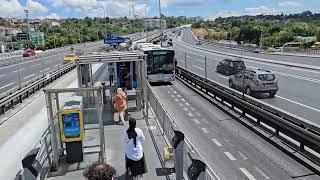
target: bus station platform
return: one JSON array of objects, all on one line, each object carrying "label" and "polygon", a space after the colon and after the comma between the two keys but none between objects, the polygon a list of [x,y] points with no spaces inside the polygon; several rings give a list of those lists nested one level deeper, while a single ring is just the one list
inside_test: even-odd
[{"label": "bus station platform", "polygon": [[[148,172],[140,179],[150,180],[149,179],[157,180],[168,179],[175,179],[175,174],[167,174],[163,165],[163,160],[164,148],[168,146],[166,143],[165,138],[162,134],[157,124],[155,115],[153,113],[152,109],[150,109],[148,115],[149,117],[146,119],[141,111],[137,111],[129,112],[125,119],[125,126],[118,125],[119,121],[117,113],[113,111],[113,106],[111,102],[110,91],[107,90],[108,102],[103,106],[102,117],[104,126],[105,150],[106,163],[111,165],[117,170],[117,174],[114,180],[123,180],[128,179],[125,174],[125,144],[123,141],[123,135],[129,126],[128,122],[128,118],[131,117],[136,119],[137,123],[136,127],[142,129],[143,132],[146,139],[143,145]],[[46,178],[48,180],[85,180],[83,173],[84,169],[91,164],[99,161],[99,147],[92,147],[99,142],[98,131],[96,128],[98,119],[94,113],[89,112],[84,115],[85,119],[85,137],[82,145],[88,147],[93,146],[84,150],[84,162],[71,164],[66,163],[62,160],[59,161],[59,166],[57,171],[51,171]],[[129,102],[129,108],[134,102]]]}]

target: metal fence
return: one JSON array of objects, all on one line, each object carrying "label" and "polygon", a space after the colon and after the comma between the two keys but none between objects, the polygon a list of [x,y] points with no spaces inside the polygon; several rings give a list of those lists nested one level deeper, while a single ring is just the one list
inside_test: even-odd
[{"label": "metal fence", "polygon": [[[157,118],[159,124],[163,133],[168,139],[172,139],[174,137],[174,133],[173,128],[180,128],[179,126],[174,120],[166,109],[161,100],[158,96],[154,91],[149,83],[147,85],[147,91],[148,101],[154,112]],[[191,159],[187,157],[189,153],[195,155],[200,158],[202,162],[204,162],[207,166],[206,165],[206,170],[204,174],[204,180],[214,180],[219,179],[215,174],[213,170],[208,165],[201,155],[187,137],[185,135],[185,141],[184,139],[185,144],[184,149],[184,161],[183,166],[184,172],[187,172],[187,170],[191,164]]]}]

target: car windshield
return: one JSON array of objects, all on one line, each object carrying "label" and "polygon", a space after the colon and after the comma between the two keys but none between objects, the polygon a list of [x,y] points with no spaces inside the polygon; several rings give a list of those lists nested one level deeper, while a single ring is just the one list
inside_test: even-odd
[{"label": "car windshield", "polygon": [[274,78],[276,78],[274,74],[259,74],[258,77],[259,80],[264,81],[272,81],[276,79]]},{"label": "car windshield", "polygon": [[231,61],[230,65],[231,67],[242,68],[244,67],[244,62],[242,61]]}]

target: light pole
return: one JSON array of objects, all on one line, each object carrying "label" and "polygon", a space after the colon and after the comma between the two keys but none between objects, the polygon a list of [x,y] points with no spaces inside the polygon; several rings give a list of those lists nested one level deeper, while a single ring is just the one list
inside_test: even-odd
[{"label": "light pole", "polygon": [[104,16],[104,20],[105,24],[104,23],[105,27],[105,33],[107,33],[106,19],[106,15],[105,6],[105,1],[103,5]]},{"label": "light pole", "polygon": [[160,46],[162,46],[162,39],[163,33],[162,28],[162,24],[161,9],[161,0],[157,1],[159,2],[159,13],[160,27]]},{"label": "light pole", "polygon": [[17,60],[17,68],[18,72],[17,70],[18,74],[18,77],[19,89],[21,89],[21,84],[20,71],[19,64],[19,60]]},{"label": "light pole", "polygon": [[30,29],[29,16],[29,10],[27,9],[24,10],[26,16],[28,28],[28,40],[31,41],[31,36]]}]

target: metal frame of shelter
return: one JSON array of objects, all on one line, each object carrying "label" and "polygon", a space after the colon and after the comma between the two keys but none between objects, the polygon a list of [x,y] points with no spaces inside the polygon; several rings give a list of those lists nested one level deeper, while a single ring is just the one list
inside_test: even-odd
[{"label": "metal frame of shelter", "polygon": [[[77,67],[78,79],[78,83],[79,87],[88,87],[92,86],[93,82],[92,81],[92,77],[91,64],[100,63],[107,63],[130,62],[137,62],[136,66],[137,66],[136,74],[137,80],[137,86],[136,90],[137,94],[137,104],[141,105],[145,105],[146,95],[146,81],[147,83],[146,74],[146,66],[145,62],[146,56],[144,53],[137,51],[115,51],[111,52],[101,53],[90,54],[82,56],[76,61]],[[115,73],[117,76],[116,68]]]},{"label": "metal frame of shelter", "polygon": [[[61,111],[60,106],[59,98],[59,94],[68,93],[79,93],[77,94],[92,92],[97,98],[96,108],[82,108],[82,112],[93,110],[93,109],[97,110],[97,114],[99,127],[96,129],[99,129],[99,134],[100,144],[94,145],[96,147],[100,147],[99,154],[99,161],[104,163],[106,159],[105,154],[105,144],[104,129],[102,117],[103,99],[102,93],[103,87],[99,87],[79,88],[57,89],[45,89],[44,91],[46,99],[47,108],[49,124],[49,130],[51,135],[50,140],[51,138],[51,143],[53,155],[52,160],[52,169],[57,170],[58,168],[58,163],[60,155],[63,155],[64,149],[62,140],[60,134],[61,131],[58,120],[58,113]],[[83,148],[88,148],[84,146]],[[89,148],[93,146],[90,146]]]}]

